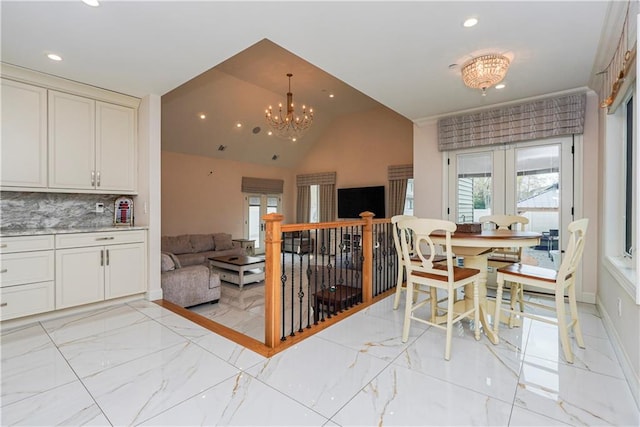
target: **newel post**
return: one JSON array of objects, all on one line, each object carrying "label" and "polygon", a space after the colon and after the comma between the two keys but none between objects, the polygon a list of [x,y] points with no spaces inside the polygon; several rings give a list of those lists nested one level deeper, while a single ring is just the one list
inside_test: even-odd
[{"label": "newel post", "polygon": [[281,284],[280,280],[281,274],[280,263],[282,238],[281,237],[281,226],[284,216],[273,212],[262,217],[265,222],[266,227],[265,238],[265,344],[270,348],[274,348],[280,343],[280,332],[281,326],[280,322],[281,304]]},{"label": "newel post", "polygon": [[363,235],[362,252],[364,255],[363,263],[362,280],[363,285],[362,290],[363,303],[367,303],[371,301],[373,297],[373,218],[374,214],[368,211],[360,213],[360,217],[365,221],[365,225],[363,227]]}]

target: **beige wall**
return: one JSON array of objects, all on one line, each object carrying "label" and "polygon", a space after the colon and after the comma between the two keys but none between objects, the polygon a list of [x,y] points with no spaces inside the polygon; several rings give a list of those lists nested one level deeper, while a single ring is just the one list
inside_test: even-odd
[{"label": "beige wall", "polygon": [[[368,112],[348,115],[336,120],[325,134],[321,136],[295,171],[296,174],[336,171],[336,188],[384,185],[388,187],[387,166],[392,165],[413,164],[413,123],[406,118],[386,108],[382,107]],[[385,188],[385,196],[388,197],[388,188]]]},{"label": "beige wall", "polygon": [[245,226],[244,198],[241,189],[242,176],[276,179],[281,179],[285,181],[283,198],[284,216],[293,217],[293,208],[295,201],[291,199],[293,180],[292,171],[285,169],[231,161],[227,160],[162,151],[161,160],[162,212],[162,235],[173,235],[193,233],[229,232],[235,238],[245,237]]}]

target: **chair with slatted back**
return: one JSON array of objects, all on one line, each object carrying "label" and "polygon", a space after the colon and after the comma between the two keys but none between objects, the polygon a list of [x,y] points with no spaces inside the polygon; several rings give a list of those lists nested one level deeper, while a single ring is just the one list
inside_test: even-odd
[{"label": "chair with slatted back", "polygon": [[[406,286],[406,302],[402,339],[405,343],[408,339],[411,321],[416,321],[446,330],[445,360],[450,359],[453,324],[473,314],[476,340],[480,339],[478,287],[480,270],[454,266],[451,242],[451,233],[456,230],[456,223],[437,219],[416,218],[397,221],[402,251],[402,257],[407,275]],[[454,313],[455,295],[458,289],[468,284],[473,284],[473,307],[461,313]],[[441,307],[435,298],[413,301],[412,296],[414,289],[429,290],[435,291],[439,289],[447,292],[446,307]],[[431,238],[433,231],[443,231],[445,235],[445,248],[446,264],[439,264],[434,262],[437,255],[436,246]],[[417,315],[416,310],[431,302],[431,314],[428,320]],[[435,321],[436,310],[446,312],[446,325],[444,326]],[[417,261],[412,261],[411,250],[413,250]]]},{"label": "chair with slatted back", "polygon": [[[490,229],[506,229],[520,231],[525,231],[525,226],[529,223],[529,219],[523,216],[516,215],[497,214],[484,216],[479,218],[479,222]],[[513,263],[521,262],[523,247],[517,248],[496,248],[490,253],[487,261],[489,266],[497,269]],[[511,287],[511,308],[513,309],[517,301],[523,301],[522,288]],[[520,310],[524,311],[524,306],[520,302]],[[514,292],[520,292],[520,295],[515,295]]]},{"label": "chair with slatted back", "polygon": [[[529,223],[529,219],[523,216],[515,215],[497,215],[492,215],[484,216],[479,219],[480,223],[484,224],[488,224],[491,229],[507,229],[521,231],[525,231],[525,226]],[[522,255],[522,248],[504,248],[496,249],[490,254],[489,261],[500,262],[520,262]]]},{"label": "chair with slatted back", "polygon": [[[510,282],[512,287],[520,289],[525,285],[533,286],[552,292],[555,296],[555,306],[551,306],[522,300],[518,301],[523,304],[556,311],[556,320],[523,311],[515,311],[512,306],[508,309],[503,309],[511,316],[522,316],[557,325],[561,342],[566,360],[571,364],[574,360],[569,341],[568,329],[572,328],[579,347],[584,348],[584,344],[577,309],[575,290],[575,282],[576,270],[580,262],[584,248],[585,236],[588,224],[588,219],[580,219],[569,224],[568,229],[570,235],[566,253],[558,271],[551,269],[517,263],[506,266],[497,270],[497,290],[495,319],[499,319],[504,282]],[[571,321],[567,324],[564,297],[565,291],[567,291]],[[494,321],[494,332],[498,335],[500,321]],[[521,291],[516,293],[517,296],[522,295]]]}]

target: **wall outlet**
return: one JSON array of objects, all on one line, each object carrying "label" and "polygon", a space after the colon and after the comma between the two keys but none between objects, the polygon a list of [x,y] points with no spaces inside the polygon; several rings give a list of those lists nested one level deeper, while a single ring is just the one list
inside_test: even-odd
[{"label": "wall outlet", "polygon": [[104,213],[104,203],[96,203],[95,210],[96,213]]},{"label": "wall outlet", "polygon": [[617,298],[617,306],[618,316],[621,317],[622,317],[622,309],[621,298]]}]

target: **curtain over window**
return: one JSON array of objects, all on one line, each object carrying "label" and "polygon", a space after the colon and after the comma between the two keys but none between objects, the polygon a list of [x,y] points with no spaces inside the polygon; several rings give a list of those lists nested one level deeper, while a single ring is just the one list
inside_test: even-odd
[{"label": "curtain over window", "polygon": [[388,169],[389,191],[389,216],[400,215],[404,213],[405,204],[408,180],[413,178],[413,165],[399,165],[397,166],[389,166]]},{"label": "curtain over window", "polygon": [[586,93],[580,93],[535,101],[523,104],[508,106],[470,114],[442,118],[438,122],[438,146],[440,151],[446,151],[490,145],[505,144],[550,137],[583,133],[586,102]]},{"label": "curtain over window", "polygon": [[297,196],[297,210],[296,214],[297,222],[309,222],[310,204],[310,185],[319,185],[319,221],[324,222],[335,221],[336,204],[335,191],[336,172],[329,172],[327,173],[321,173],[297,175],[296,180],[298,189]]}]

